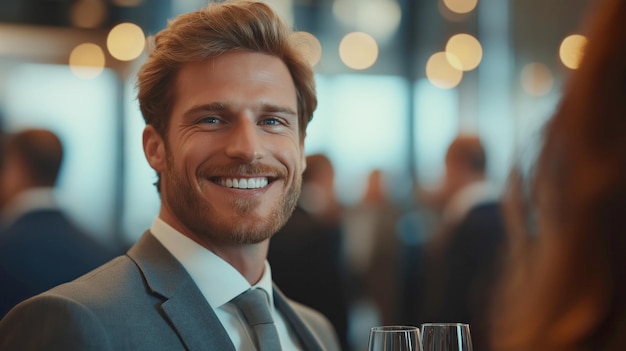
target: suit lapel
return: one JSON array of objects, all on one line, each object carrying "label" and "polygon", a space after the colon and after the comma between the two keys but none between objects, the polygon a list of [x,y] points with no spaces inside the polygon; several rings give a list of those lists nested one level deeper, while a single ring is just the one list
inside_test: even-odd
[{"label": "suit lapel", "polygon": [[273,291],[274,299],[274,303],[276,307],[283,315],[286,320],[297,336],[304,350],[313,351],[320,350],[318,351],[323,351],[322,347],[311,332],[304,322],[298,315],[293,308],[289,305],[285,296],[275,285]]},{"label": "suit lapel", "polygon": [[161,306],[164,316],[183,342],[188,350],[235,350],[230,338],[212,309],[191,278],[180,264],[150,233],[146,232],[138,242],[129,250],[128,254],[135,262],[143,274],[147,284],[152,293],[161,297],[164,301]]}]

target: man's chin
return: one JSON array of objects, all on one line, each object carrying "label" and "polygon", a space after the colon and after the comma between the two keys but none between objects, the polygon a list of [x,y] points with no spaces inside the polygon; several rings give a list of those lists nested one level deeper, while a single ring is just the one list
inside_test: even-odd
[{"label": "man's chin", "polygon": [[244,244],[254,244],[259,243],[271,238],[284,224],[284,218],[279,218],[275,215],[270,216],[253,216],[240,220],[233,224],[230,230],[233,238],[239,243]]}]

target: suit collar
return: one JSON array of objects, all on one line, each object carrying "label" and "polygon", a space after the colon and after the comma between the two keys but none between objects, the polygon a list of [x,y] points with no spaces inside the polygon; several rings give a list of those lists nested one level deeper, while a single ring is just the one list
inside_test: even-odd
[{"label": "suit collar", "polygon": [[191,278],[180,264],[150,233],[146,232],[134,246],[129,250],[128,255],[137,265],[142,273],[149,289],[152,294],[159,296],[164,300],[160,307],[164,316],[186,346],[188,350],[234,350],[234,346],[216,315]]},{"label": "suit collar", "polygon": [[297,336],[304,350],[313,351],[323,351],[322,347],[305,323],[291,306],[289,305],[288,300],[284,294],[274,285],[273,291],[274,299],[274,303],[277,309],[282,313],[288,324],[293,330]]},{"label": "suit collar", "polygon": [[[188,350],[213,350],[236,351],[228,335],[213,310],[183,267],[161,244],[148,230],[129,251],[128,255],[137,265],[142,273],[150,293],[160,297],[163,301],[160,307],[164,316],[183,342]],[[303,349],[313,351],[324,350],[305,323],[289,304],[285,295],[274,285],[273,289],[274,303],[298,337]]]}]

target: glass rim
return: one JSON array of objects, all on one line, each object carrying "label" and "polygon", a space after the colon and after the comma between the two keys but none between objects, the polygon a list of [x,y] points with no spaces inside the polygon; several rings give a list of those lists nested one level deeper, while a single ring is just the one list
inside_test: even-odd
[{"label": "glass rim", "polygon": [[422,329],[424,326],[429,326],[442,327],[440,326],[447,327],[469,327],[469,324],[467,323],[456,323],[452,322],[454,323],[422,323],[421,325]]},{"label": "glass rim", "polygon": [[387,325],[383,326],[376,326],[371,328],[371,331],[374,332],[386,331],[387,332],[402,332],[419,330],[419,328],[415,326],[403,325]]}]

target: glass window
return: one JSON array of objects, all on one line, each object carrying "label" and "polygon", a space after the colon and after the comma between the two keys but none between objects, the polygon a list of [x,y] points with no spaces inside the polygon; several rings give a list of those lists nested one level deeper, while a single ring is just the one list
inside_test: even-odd
[{"label": "glass window", "polygon": [[60,137],[64,145],[65,156],[60,175],[58,187],[59,201],[78,225],[106,242],[112,242],[115,235],[114,206],[115,197],[116,149],[118,135],[116,131],[117,120],[117,80],[113,71],[105,70],[98,78],[88,80],[80,79],[73,75],[68,66],[60,65],[22,63],[7,71],[4,88],[4,127],[9,133],[28,127],[51,129]]}]

